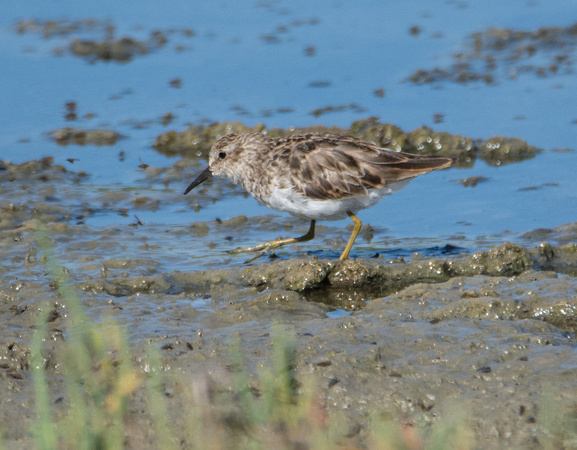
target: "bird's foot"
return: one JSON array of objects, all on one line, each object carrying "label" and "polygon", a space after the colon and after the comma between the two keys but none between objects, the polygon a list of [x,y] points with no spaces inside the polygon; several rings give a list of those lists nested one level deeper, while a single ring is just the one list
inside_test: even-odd
[{"label": "bird's foot", "polygon": [[279,239],[275,241],[268,242],[251,247],[237,248],[236,249],[227,251],[227,253],[232,254],[245,253],[256,252],[260,252],[260,253],[252,257],[243,263],[248,264],[265,255],[269,250],[272,258],[276,249],[288,244],[291,244],[297,242],[295,238],[288,238],[286,239]]},{"label": "bird's foot", "polygon": [[251,247],[238,248],[227,252],[230,254],[234,254],[252,252],[262,252],[244,262],[247,264],[257,259],[266,254],[266,252],[270,250],[270,255],[273,256],[276,249],[286,245],[308,241],[314,238],[316,220],[312,220],[309,230],[305,235],[295,238],[286,238],[282,239],[280,238],[274,241],[269,242]]}]

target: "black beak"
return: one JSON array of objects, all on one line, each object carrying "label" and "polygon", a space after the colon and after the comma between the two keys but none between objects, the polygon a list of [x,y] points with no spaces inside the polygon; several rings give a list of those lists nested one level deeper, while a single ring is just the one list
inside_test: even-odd
[{"label": "black beak", "polygon": [[195,180],[188,186],[184,192],[184,195],[188,194],[190,191],[203,182],[211,178],[212,177],[212,173],[209,166],[203,172],[199,174]]}]

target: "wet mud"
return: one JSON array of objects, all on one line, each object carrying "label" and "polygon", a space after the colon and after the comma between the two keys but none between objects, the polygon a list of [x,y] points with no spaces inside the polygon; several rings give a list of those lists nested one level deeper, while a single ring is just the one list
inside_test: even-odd
[{"label": "wet mud", "polygon": [[[126,329],[136,362],[146,369],[145,343],[159,342],[165,371],[183,373],[191,382],[206,377],[208,364],[213,382],[225,388],[230,381],[228,341],[238,332],[255,368],[270,363],[270,324],[282,323],[297,340],[296,378],[313,376],[328,410],[346,415],[349,440],[362,444],[367,434],[366,418],[376,410],[392,411],[408,419],[435,421],[453,414],[456,400],[474,430],[479,448],[502,446],[534,447],[544,421],[539,406],[548,387],[561,415],[574,404],[568,394],[574,387],[577,286],[577,224],[531,231],[531,238],[553,241],[529,248],[509,243],[469,254],[453,249],[390,259],[381,255],[345,261],[311,255],[242,265],[242,256],[217,267],[186,271],[164,271],[165,260],[178,257],[150,237],[172,232],[172,239],[216,240],[256,224],[245,216],[210,224],[198,222],[181,231],[134,222],[132,226],[100,228],[85,225],[86,204],[75,200],[74,187],[91,180],[87,174],[73,172],[47,158],[22,164],[1,163],[0,274],[0,374],[1,422],[13,424],[4,434],[10,448],[31,445],[29,431],[34,415],[34,391],[31,376],[30,344],[40,311],[49,307],[45,365],[56,398],[66,399],[60,370],[70,313],[46,269],[36,232],[42,222],[63,267],[90,316],[97,321],[110,316]],[[151,432],[150,418],[144,409],[134,409],[128,417],[136,424],[126,441],[133,447]],[[149,201],[121,193],[101,193],[114,210],[151,207]],[[178,382],[167,382],[166,391],[171,412],[185,409]],[[185,160],[169,169],[147,168],[150,174],[162,177],[195,163]],[[22,203],[35,183],[42,194],[33,205]],[[385,141],[391,127],[368,121],[370,133],[381,131]],[[146,392],[139,388],[132,397],[135,404],[142,402]],[[470,144],[472,158],[488,146]],[[65,400],[53,404],[57,415],[68,406]],[[465,151],[464,138],[454,137],[458,151]],[[190,153],[195,146],[188,143],[180,151]],[[223,130],[241,125],[221,124]]]}]

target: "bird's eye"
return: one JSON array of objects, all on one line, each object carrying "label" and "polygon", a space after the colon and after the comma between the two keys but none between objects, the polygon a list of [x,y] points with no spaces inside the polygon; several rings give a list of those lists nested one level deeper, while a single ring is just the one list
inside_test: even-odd
[{"label": "bird's eye", "polygon": [[221,159],[225,159],[227,155],[226,154],[225,152],[220,152],[218,155],[219,158]]}]

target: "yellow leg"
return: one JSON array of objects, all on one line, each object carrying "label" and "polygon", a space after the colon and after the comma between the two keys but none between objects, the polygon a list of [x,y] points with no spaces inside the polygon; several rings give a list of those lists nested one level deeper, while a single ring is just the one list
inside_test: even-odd
[{"label": "yellow leg", "polygon": [[362,225],[361,220],[352,213],[347,211],[348,216],[353,220],[354,226],[353,231],[345,248],[339,259],[342,260],[348,259],[349,254],[358,235],[361,229]]},{"label": "yellow leg", "polygon": [[[273,251],[277,248],[287,245],[296,243],[305,242],[313,239],[315,235],[315,227],[316,221],[312,219],[309,231],[304,235],[299,237],[293,238],[278,239],[278,240],[269,242],[252,247],[240,248],[235,249],[227,252],[233,254],[248,252],[254,252],[266,250],[270,250]],[[263,255],[260,255],[255,258],[250,259],[250,260],[246,262],[250,262]]]}]

